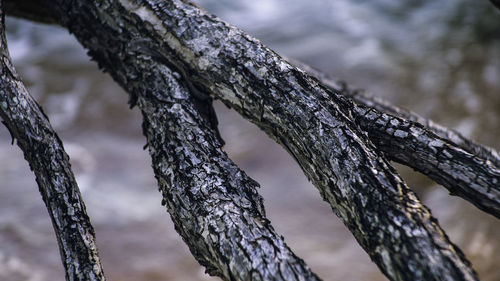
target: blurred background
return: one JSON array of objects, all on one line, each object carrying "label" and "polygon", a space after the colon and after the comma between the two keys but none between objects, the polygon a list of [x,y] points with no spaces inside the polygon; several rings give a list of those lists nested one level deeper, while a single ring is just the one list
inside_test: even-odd
[{"label": "blurred background", "polygon": [[[448,0],[444,1],[416,0],[310,0],[197,0],[200,5],[221,18],[245,30],[282,55],[302,61],[318,69],[369,91],[402,107],[408,108],[489,146],[500,150],[500,13],[487,1]],[[137,109],[128,110],[127,95],[106,75],[101,73],[74,38],[64,29],[7,18],[9,48],[15,64],[30,92],[44,108],[56,130],[63,140],[96,231],[101,258],[108,280],[118,281],[163,280],[218,280],[205,275],[175,231],[157,190],[148,153],[142,149],[145,141],[140,128],[141,118]],[[221,132],[227,143],[225,148],[235,162],[260,183],[268,215],[276,229],[296,253],[301,257],[325,280],[386,280],[307,180],[291,157],[256,128],[222,105],[217,104]],[[33,175],[18,146],[12,146],[9,132],[1,125],[0,133],[0,281],[34,281],[65,280],[56,241],[47,212],[43,204]],[[483,280],[491,281],[500,280],[500,221],[480,212],[462,199],[449,197],[446,190],[407,168],[397,166],[403,176],[437,218],[452,240],[464,250]]]}]

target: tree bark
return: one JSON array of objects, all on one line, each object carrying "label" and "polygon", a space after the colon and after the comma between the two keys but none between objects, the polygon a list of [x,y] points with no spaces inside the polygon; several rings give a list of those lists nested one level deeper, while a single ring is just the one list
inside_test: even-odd
[{"label": "tree bark", "polygon": [[426,175],[449,190],[452,195],[460,196],[473,204],[480,209],[500,219],[500,156],[494,149],[480,145],[464,137],[458,133],[438,125],[431,121],[421,117],[414,113],[397,108],[360,90],[354,89],[342,81],[338,81],[299,63],[294,62],[329,88],[353,99],[357,104],[353,112],[354,117],[358,125],[369,134],[369,138],[390,159],[410,167]]},{"label": "tree bark", "polygon": [[40,107],[29,94],[19,77],[10,59],[5,38],[4,25],[4,14],[1,0],[0,3],[0,12],[1,16],[0,25],[0,49],[2,56],[0,64],[0,116],[11,134],[13,143],[16,140],[31,168],[35,173],[40,192],[47,208],[55,231],[66,275],[66,280],[105,280],[98,254],[94,231],[86,212],[85,206],[69,163],[69,158],[64,149],[61,141],[51,126],[48,119]]},{"label": "tree bark", "polygon": [[[498,168],[492,159],[479,160],[454,142],[400,116],[386,114],[375,106],[360,106],[343,97],[337,89],[325,86],[288,63],[254,39],[201,10],[189,2],[176,0],[168,1],[102,1],[97,4],[83,1],[45,0],[46,6],[54,16],[76,36],[102,68],[131,94],[130,105],[139,104],[145,119],[144,126],[156,175],[165,201],[178,230],[195,256],[210,272],[229,280],[243,280],[250,277],[281,278],[303,274],[312,279],[316,278],[288,249],[279,239],[274,242],[287,257],[276,264],[259,267],[253,264],[268,257],[270,247],[254,245],[255,233],[249,236],[246,231],[262,225],[268,236],[277,237],[265,219],[254,184],[231,163],[218,147],[210,101],[212,97],[218,98],[260,127],[288,150],[373,260],[391,280],[477,280],[476,275],[459,249],[452,244],[432,216],[400,178],[372,141],[392,159],[412,165],[419,161],[422,171],[448,185],[453,185],[453,177],[464,182],[452,191],[478,202],[482,209],[494,208],[498,202]],[[280,277],[272,276],[282,264],[290,265],[290,270],[282,270]],[[414,148],[410,155],[418,153],[419,157],[410,158],[402,145]],[[480,176],[468,175],[478,167],[485,166]],[[209,173],[215,166],[221,174]],[[220,212],[213,212],[217,206],[224,206]],[[447,161],[444,169],[437,161]],[[217,185],[219,178],[226,184]],[[222,221],[213,228],[220,216]],[[203,188],[213,192],[204,194]],[[192,97],[187,98],[186,89]]]},{"label": "tree bark", "polygon": [[494,149],[475,142],[456,131],[444,127],[415,113],[398,107],[362,89],[356,88],[341,80],[332,77],[316,70],[307,65],[297,61],[292,61],[292,64],[305,71],[310,75],[319,80],[322,84],[327,86],[333,90],[353,99],[358,104],[374,109],[382,114],[388,114],[400,118],[405,119],[411,123],[415,122],[419,123],[427,130],[435,134],[448,142],[455,144],[458,148],[485,160],[492,162],[496,168],[500,167],[500,153]]},{"label": "tree bark", "polygon": [[302,261],[293,254],[265,217],[262,199],[257,192],[258,184],[237,167],[221,149],[222,145],[217,136],[217,132],[205,111],[199,109],[206,106],[206,101],[201,101],[190,95],[186,84],[177,80],[169,69],[147,59],[143,64],[147,69],[127,67],[128,71],[137,73],[142,81],[150,81],[154,83],[142,83],[127,89],[131,92],[138,93],[137,103],[143,114],[144,119],[143,128],[153,163],[153,167],[163,198],[177,230],[189,247],[192,253],[209,274],[219,276],[225,280],[319,280]]},{"label": "tree bark", "polygon": [[[344,82],[329,77],[297,61],[291,63],[305,71],[333,91],[348,97],[360,105],[353,112],[356,121],[364,131],[369,132],[369,138],[389,159],[408,166],[426,175],[449,190],[451,195],[456,195],[470,202],[480,209],[500,219],[500,154],[495,150],[477,143],[452,130],[448,129],[418,115],[400,108],[380,99],[376,98],[362,90],[353,88]],[[13,15],[49,23],[55,22],[55,18],[39,0],[30,0],[32,6],[38,7],[40,11],[18,3],[12,0],[8,0]],[[405,137],[394,137],[395,131],[399,135]],[[364,114],[370,110],[370,115]]]},{"label": "tree bark", "polygon": [[[191,94],[202,100],[209,98],[208,94],[221,100],[255,123],[286,148],[297,160],[306,174],[378,266],[391,280],[477,280],[476,275],[459,249],[451,243],[430,213],[407,187],[386,160],[379,154],[364,132],[353,122],[354,103],[331,91],[285,61],[254,39],[201,10],[193,4],[182,1],[104,1],[97,5],[83,1],[60,1],[47,1],[59,20],[89,49],[89,54],[131,94],[131,104],[135,105],[143,93],[129,90],[144,82],[138,72],[130,71],[130,65],[140,65],[147,61],[163,64],[184,80]],[[167,89],[158,78],[148,83],[148,87]],[[156,165],[156,170],[169,166],[168,154]],[[188,177],[185,173],[193,170],[171,172]],[[156,91],[155,95],[165,96],[165,91]],[[182,208],[174,211],[182,213]]]}]

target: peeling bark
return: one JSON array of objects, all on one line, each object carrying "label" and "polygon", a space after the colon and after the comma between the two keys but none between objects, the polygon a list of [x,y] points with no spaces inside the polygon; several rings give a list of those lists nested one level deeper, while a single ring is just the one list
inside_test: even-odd
[{"label": "peeling bark", "polygon": [[35,174],[39,189],[50,216],[56,235],[66,275],[66,280],[105,280],[98,255],[94,231],[86,212],[85,206],[69,163],[69,158],[64,149],[61,141],[51,126],[48,119],[40,107],[29,94],[20,79],[10,59],[5,39],[3,10],[0,6],[1,19],[0,30],[1,37],[0,46],[2,57],[0,64],[0,116],[3,120],[2,122],[9,130],[13,138],[21,149]]},{"label": "peeling bark", "polygon": [[[140,74],[131,70],[131,66],[147,61],[163,64],[179,76],[193,95],[200,100],[206,99],[206,93],[221,100],[255,123],[286,148],[297,160],[308,177],[352,232],[360,244],[388,277],[393,280],[477,280],[476,275],[459,249],[451,243],[430,213],[407,187],[386,160],[379,154],[364,132],[353,122],[354,104],[345,98],[321,85],[301,71],[292,66],[254,39],[201,10],[193,4],[182,1],[103,1],[98,5],[83,1],[60,1],[47,1],[62,22],[89,50],[89,54],[131,94],[131,104],[142,103],[143,91],[129,91],[142,83],[148,83],[148,89],[167,89],[165,85],[157,80],[143,81]],[[181,152],[174,149],[174,155],[155,156],[157,143],[152,151],[156,170],[179,176],[172,183],[186,177],[190,187],[198,178],[187,174],[194,170],[167,171],[167,167],[184,169],[168,157],[184,159]],[[153,95],[165,100],[165,92],[158,90]],[[149,131],[152,121],[146,121],[145,129]],[[189,226],[177,227],[180,233]],[[239,251],[236,247],[230,251]]]}]

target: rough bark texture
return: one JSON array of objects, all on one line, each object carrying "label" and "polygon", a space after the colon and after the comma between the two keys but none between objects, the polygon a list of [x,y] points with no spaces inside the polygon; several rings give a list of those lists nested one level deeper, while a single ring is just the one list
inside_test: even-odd
[{"label": "rough bark texture", "polygon": [[397,108],[360,90],[353,89],[343,82],[332,79],[304,65],[299,66],[331,89],[350,97],[356,102],[353,113],[355,120],[362,130],[368,132],[370,140],[390,159],[413,168],[431,178],[448,189],[452,195],[457,195],[469,201],[482,210],[500,219],[500,157],[494,149],[480,145],[451,130],[447,129],[419,116],[414,113]]},{"label": "rough bark texture", "polygon": [[[448,189],[452,195],[460,196],[482,210],[500,219],[500,154],[493,149],[477,143],[452,130],[448,129],[418,115],[390,104],[367,93],[363,90],[353,88],[342,81],[336,80],[305,65],[293,60],[292,64],[305,71],[335,92],[347,96],[361,106],[352,112],[354,117],[363,130],[370,133],[369,138],[390,159],[408,166],[428,176]],[[54,23],[55,19],[44,5],[38,0],[31,0],[27,3],[10,0],[6,0],[11,9],[12,15],[48,23]],[[445,149],[436,149],[434,140],[439,143],[443,141]],[[403,138],[393,136],[395,131],[407,136]],[[378,119],[378,123],[374,122],[367,117]],[[392,124],[404,124],[404,128],[398,125],[392,127]],[[371,111],[369,116],[364,114],[367,110]]]},{"label": "rough bark texture", "polygon": [[[144,132],[148,140],[148,146],[152,157],[154,170],[163,198],[177,230],[189,247],[193,255],[207,270],[208,274],[220,276],[225,280],[319,280],[302,261],[293,254],[265,217],[261,199],[256,190],[258,184],[250,178],[233,163],[221,149],[222,144],[218,136],[209,98],[192,96],[188,93],[189,85],[177,83],[173,73],[165,66],[139,53],[133,49],[135,53],[130,53],[118,60],[99,60],[100,66],[107,70],[128,91],[134,95],[133,102],[138,104],[144,115]],[[80,30],[75,26],[75,35],[100,40],[92,43],[91,51],[107,52],[118,54],[143,31],[136,29],[137,23],[134,17],[120,19],[128,32],[115,33],[116,22],[108,26],[98,22],[101,33],[92,27]],[[121,9],[115,9],[113,17],[126,12]],[[108,34],[116,34],[118,38],[110,38]],[[75,15],[70,13],[70,19],[76,19]],[[92,53],[97,56],[104,53]],[[103,36],[96,38],[96,33]]]},{"label": "rough bark texture", "polygon": [[356,107],[358,124],[370,135],[370,139],[376,143],[378,147],[385,152],[390,151],[387,156],[391,159],[411,167],[424,174],[446,187],[452,195],[457,195],[469,201],[484,211],[500,218],[500,170],[493,167],[491,163],[457,148],[454,144],[447,141],[428,131],[418,123],[413,123],[406,120],[378,112],[369,108]]},{"label": "rough bark texture", "polygon": [[[102,1],[97,5],[84,1],[46,1],[61,20],[62,25],[68,27],[88,50],[90,55],[124,87],[130,89],[144,82],[138,73],[130,72],[125,66],[139,63],[137,57],[163,64],[182,78],[191,94],[199,99],[207,99],[206,93],[219,98],[256,124],[287,149],[297,160],[310,180],[316,185],[324,198],[348,227],[362,246],[391,280],[477,280],[476,275],[459,249],[451,243],[430,213],[407,187],[384,158],[377,154],[374,146],[353,121],[354,103],[329,90],[289,64],[257,41],[187,2],[181,1]],[[166,159],[155,158],[155,169],[161,171],[173,163]],[[132,92],[131,104],[135,104],[143,93]],[[166,172],[189,177],[182,172],[193,171],[189,170]],[[185,182],[194,182],[195,177]],[[181,169],[182,165],[171,167]]]},{"label": "rough bark texture", "polygon": [[374,109],[381,114],[389,114],[399,118],[405,119],[410,122],[415,122],[419,123],[429,131],[435,134],[449,142],[454,144],[459,148],[482,159],[491,161],[496,168],[500,167],[500,153],[494,149],[475,142],[474,141],[451,129],[446,128],[413,112],[395,106],[384,100],[379,98],[364,90],[353,87],[345,82],[331,77],[297,61],[293,61],[292,63],[312,76],[331,89],[351,98],[357,103]]},{"label": "rough bark texture", "polygon": [[12,135],[13,141],[16,140],[31,168],[34,171],[41,195],[51,218],[58,242],[67,280],[105,280],[98,255],[94,232],[69,163],[69,158],[65,151],[59,138],[52,128],[42,110],[29,94],[13,67],[7,48],[4,31],[3,11],[0,6],[0,11],[2,18],[0,26],[0,49],[2,56],[0,64],[0,116]]},{"label": "rough bark texture", "polygon": [[[498,155],[492,150],[484,149],[462,137],[430,123],[418,124],[419,119],[407,112],[392,109],[355,92],[352,96],[358,103],[370,106],[359,106],[340,96],[350,91],[321,85],[242,32],[223,23],[186,1],[102,1],[96,4],[81,1],[45,0],[47,5],[89,50],[90,55],[131,94],[131,103],[140,105],[145,118],[144,129],[153,159],[153,165],[168,207],[179,231],[189,245],[194,255],[212,272],[229,280],[271,275],[276,265],[249,268],[245,261],[256,261],[255,257],[244,255],[256,252],[258,257],[269,257],[268,247],[242,248],[237,246],[256,239],[255,232],[248,236],[245,229],[254,230],[265,219],[253,184],[240,172],[234,172],[235,167],[218,148],[209,96],[219,98],[258,125],[290,152],[356,238],[388,277],[394,280],[475,280],[476,276],[460,251],[451,243],[427,210],[394,172],[386,160],[377,153],[372,141],[392,159],[416,168],[448,187],[454,193],[466,197],[484,210],[498,216]],[[281,279],[304,272],[310,278],[315,278],[279,239],[279,248],[288,254],[285,262],[292,270],[281,270]],[[222,217],[223,227],[212,229],[213,220],[204,220],[199,217],[204,214],[214,219]],[[214,206],[226,206],[222,211],[238,209],[235,213],[212,213]],[[201,163],[206,164],[224,171],[217,175],[209,173]],[[274,234],[267,222],[261,225],[272,238]],[[222,186],[210,184],[220,178],[230,183]],[[207,154],[216,158],[210,162],[197,162],[204,158]],[[182,87],[189,90],[191,98],[185,97]],[[234,182],[245,182],[239,190]],[[197,205],[201,199],[208,200],[207,204]],[[220,237],[237,238],[228,242]],[[213,193],[204,193],[203,188],[207,188]],[[145,75],[148,71],[152,76],[148,80]]]},{"label": "rough bark texture", "polygon": [[205,266],[209,274],[219,276],[226,280],[319,280],[302,261],[293,254],[265,217],[261,198],[257,192],[258,185],[236,166],[221,149],[222,145],[218,140],[216,130],[198,108],[200,101],[190,95],[186,85],[176,81],[171,71],[165,67],[147,60],[148,70],[133,69],[129,68],[129,74],[136,70],[143,73],[142,81],[152,81],[152,84],[142,84],[136,89],[128,89],[140,94],[137,103],[143,113],[144,119],[143,128],[148,140],[147,144],[152,157],[154,171],[166,205],[177,230],[189,247],[196,259]]}]

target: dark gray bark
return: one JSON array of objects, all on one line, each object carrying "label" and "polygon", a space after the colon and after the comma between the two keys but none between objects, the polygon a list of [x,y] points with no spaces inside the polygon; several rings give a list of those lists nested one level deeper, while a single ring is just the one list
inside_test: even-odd
[{"label": "dark gray bark", "polygon": [[[259,126],[287,149],[297,160],[310,180],[316,185],[325,199],[349,228],[358,241],[386,275],[393,280],[477,280],[476,275],[459,249],[451,243],[430,213],[407,187],[386,160],[379,154],[364,132],[359,129],[353,120],[354,104],[345,98],[329,90],[289,64],[257,41],[187,2],[181,1],[102,1],[98,7],[88,1],[46,1],[60,20],[89,50],[89,54],[131,94],[131,104],[136,104],[145,93],[129,91],[144,82],[138,72],[130,71],[130,65],[139,65],[143,60],[163,64],[183,79],[191,94],[200,100],[207,99],[209,94],[220,99]],[[156,96],[166,99],[164,89],[169,88],[159,79],[146,82]],[[172,155],[155,158],[155,170],[168,169]],[[188,169],[171,173],[194,179],[198,176],[186,174],[199,170]],[[182,143],[184,150],[191,151],[190,144]],[[197,234],[203,236],[202,228]],[[235,247],[230,251],[240,251]],[[182,208],[175,211],[182,213]]]},{"label": "dark gray bark", "polygon": [[176,228],[197,260],[206,267],[208,274],[220,276],[225,280],[319,280],[302,261],[293,254],[265,217],[261,197],[257,194],[258,183],[251,179],[233,163],[221,149],[222,145],[213,121],[211,104],[191,97],[185,85],[178,83],[169,69],[148,59],[134,58],[134,64],[125,61],[112,65],[122,71],[115,73],[135,77],[133,79],[144,83],[129,83],[126,89],[136,95],[144,117],[144,132],[148,139],[148,145],[153,161],[153,166],[163,197],[162,203],[166,204]]},{"label": "dark gray bark", "polygon": [[[302,63],[295,61],[291,62],[298,67],[317,79],[323,84],[335,91],[337,91],[351,98],[357,103],[376,110],[381,114],[385,113],[412,122],[420,123],[425,129],[435,134],[446,141],[454,144],[458,148],[485,160],[491,161],[496,168],[500,167],[500,153],[494,149],[475,142],[474,141],[451,129],[446,128],[413,112],[400,108],[391,104],[387,101],[383,100],[364,90],[353,87],[345,82],[322,73]],[[385,153],[391,153],[389,151]]]},{"label": "dark gray bark", "polygon": [[[477,280],[475,274],[460,250],[451,243],[430,213],[402,181],[384,157],[376,149],[372,141],[388,152],[393,145],[396,152],[388,156],[396,160],[410,162],[398,146],[406,145],[424,150],[423,170],[432,168],[437,171],[436,179],[446,183],[453,174],[442,173],[451,170],[459,170],[465,183],[478,179],[481,184],[491,185],[498,177],[488,163],[471,156],[460,160],[464,152],[457,145],[426,131],[423,126],[412,123],[398,115],[385,115],[375,106],[368,107],[358,106],[340,95],[341,91],[324,86],[294,67],[252,38],[185,1],[101,1],[98,5],[85,1],[45,0],[46,6],[89,50],[89,54],[131,94],[131,105],[138,104],[145,118],[144,127],[153,160],[153,166],[165,201],[178,230],[195,256],[210,272],[229,280],[243,280],[251,277],[278,280],[290,277],[316,279],[304,264],[290,252],[265,219],[255,184],[233,165],[220,149],[210,99],[215,96],[259,126],[293,155],[306,174],[383,272],[392,280]],[[470,170],[461,163],[478,166],[475,162],[488,166],[479,177],[469,176]],[[450,161],[449,154],[458,161],[439,171],[439,165],[432,167],[435,161]],[[272,264],[261,266],[258,262],[272,260],[273,254],[282,257]]]},{"label": "dark gray bark", "polygon": [[[439,125],[412,112],[407,111],[370,95],[363,90],[352,88],[344,82],[329,77],[297,61],[292,61],[292,64],[307,72],[333,91],[349,97],[361,106],[353,111],[354,117],[363,130],[370,133],[369,138],[389,159],[408,166],[426,175],[449,190],[452,195],[459,196],[473,204],[480,209],[500,219],[500,154],[493,149],[477,143],[465,137],[459,133]],[[37,0],[29,0],[30,4],[11,0],[7,0],[13,15],[50,23],[54,23],[55,19],[46,7]],[[395,132],[406,137],[400,138],[394,136]],[[436,148],[434,144],[440,144],[443,142],[442,147]],[[370,115],[363,114],[369,109]],[[374,117],[378,122],[374,122]]]},{"label": "dark gray bark", "polygon": [[154,170],[163,198],[177,230],[189,247],[193,255],[206,269],[209,274],[219,276],[226,280],[319,280],[302,261],[293,254],[265,217],[261,198],[257,192],[258,184],[237,167],[221,149],[222,145],[218,140],[216,129],[200,108],[199,101],[189,93],[187,84],[177,81],[170,69],[146,59],[145,63],[146,69],[126,67],[128,74],[134,73],[140,76],[141,81],[152,81],[128,88],[129,92],[139,93],[137,104],[142,111],[144,119],[143,128],[153,163]]},{"label": "dark gray bark", "polygon": [[42,110],[29,94],[20,79],[10,59],[5,39],[4,24],[4,15],[0,0],[0,12],[1,16],[0,31],[0,49],[2,56],[0,64],[0,116],[4,124],[9,130],[13,138],[21,149],[35,174],[39,189],[50,216],[57,238],[67,280],[105,280],[98,255],[94,231],[89,219],[69,162],[69,158],[64,149],[61,141],[53,129]]},{"label": "dark gray bark", "polygon": [[357,104],[353,112],[354,118],[361,129],[367,132],[371,141],[390,159],[410,167],[426,175],[449,190],[451,194],[459,196],[467,200],[482,210],[500,219],[500,156],[494,149],[480,145],[464,137],[458,133],[438,125],[431,121],[421,117],[414,113],[400,109],[370,95],[361,90],[354,89],[343,82],[337,81],[306,66],[300,64],[300,67],[316,78],[322,83],[332,89],[352,98]]}]

